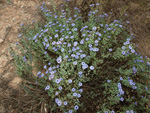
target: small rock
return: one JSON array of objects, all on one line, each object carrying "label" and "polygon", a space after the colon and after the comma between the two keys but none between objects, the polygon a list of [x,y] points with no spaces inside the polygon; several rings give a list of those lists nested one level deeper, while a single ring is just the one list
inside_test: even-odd
[{"label": "small rock", "polygon": [[0,39],[0,44],[5,40],[1,39]]}]

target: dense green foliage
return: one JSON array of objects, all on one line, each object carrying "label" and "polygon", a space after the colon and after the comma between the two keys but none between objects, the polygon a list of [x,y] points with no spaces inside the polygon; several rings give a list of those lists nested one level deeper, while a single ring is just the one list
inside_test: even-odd
[{"label": "dense green foliage", "polygon": [[44,14],[47,21],[46,25],[39,27],[36,23],[34,29],[35,30],[28,30],[23,34],[18,36],[20,41],[17,44],[17,51],[12,49],[11,53],[14,58],[14,62],[17,68],[18,74],[22,76],[34,77],[33,73],[33,69],[37,69],[36,83],[44,90],[48,93],[50,102],[49,107],[53,112],[65,112],[70,113],[79,111],[81,113],[87,112],[108,113],[120,112],[131,113],[135,112],[140,113],[148,113],[150,110],[146,107],[148,104],[149,84],[146,82],[150,76],[149,73],[149,68],[148,59],[143,57],[135,51],[135,46],[132,42],[133,34],[129,34],[129,30],[125,27],[129,22],[125,23],[115,19],[112,23],[107,23],[106,18],[110,16],[104,13],[100,15],[96,14],[100,11],[94,8],[99,5],[98,3],[96,4],[91,4],[90,6],[92,10],[89,13],[88,21],[83,21],[80,11],[76,6],[74,9],[74,14],[70,14],[69,8],[63,9],[68,6],[62,6],[62,11],[49,12],[43,3],[41,9]]}]

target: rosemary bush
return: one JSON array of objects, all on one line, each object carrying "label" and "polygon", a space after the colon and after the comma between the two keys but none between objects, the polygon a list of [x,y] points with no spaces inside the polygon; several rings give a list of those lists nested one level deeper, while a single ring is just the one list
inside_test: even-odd
[{"label": "rosemary bush", "polygon": [[27,32],[18,36],[20,43],[16,43],[17,51],[12,49],[11,54],[14,59],[14,63],[17,68],[18,75],[34,78],[33,71],[34,67],[38,71],[36,77],[35,77],[37,85],[49,95],[48,101],[50,101],[48,106],[51,111],[59,113],[60,112],[70,113],[77,112],[82,113],[87,112],[96,113],[121,113],[146,113],[150,112],[147,106],[148,106],[149,94],[150,94],[148,81],[149,77],[149,65],[147,57],[143,57],[135,51],[135,44],[131,42],[134,37],[127,28],[125,23],[118,20],[109,23],[105,20],[110,16],[102,12],[101,16],[96,14],[100,11],[94,8],[100,5],[98,4],[90,4],[91,10],[88,15],[88,21],[83,20],[79,8],[75,7],[73,13],[70,13],[69,8],[62,8],[67,7],[67,1],[65,6],[61,5],[62,11],[55,10],[55,12],[49,12],[44,3],[41,7],[41,9],[47,21],[45,25],[41,27],[35,24],[34,30],[26,30]]}]

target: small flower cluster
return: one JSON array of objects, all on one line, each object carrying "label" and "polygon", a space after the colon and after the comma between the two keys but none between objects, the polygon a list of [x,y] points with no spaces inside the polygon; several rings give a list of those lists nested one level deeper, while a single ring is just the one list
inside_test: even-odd
[{"label": "small flower cluster", "polygon": [[[118,86],[120,94],[117,95],[119,96],[124,94],[124,93],[123,89],[122,91],[121,83],[118,83]],[[122,101],[124,101],[124,98],[122,97],[119,99]]]}]

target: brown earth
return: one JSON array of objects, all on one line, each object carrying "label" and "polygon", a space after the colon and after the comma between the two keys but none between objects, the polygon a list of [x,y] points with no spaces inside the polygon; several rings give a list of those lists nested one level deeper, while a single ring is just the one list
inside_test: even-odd
[{"label": "brown earth", "polygon": [[[39,7],[44,0],[40,1],[41,0],[14,0],[9,2],[9,0],[0,0],[0,113],[20,113],[19,109],[14,107],[13,105],[13,99],[15,99],[23,94],[24,96],[25,94],[21,89],[19,85],[19,84],[22,80],[18,77],[15,71],[15,69],[13,65],[11,65],[12,59],[9,55],[7,49],[10,45],[15,46],[15,42],[19,39],[15,38],[19,35],[19,30],[21,29],[20,24],[24,23],[25,25],[32,24],[33,20],[39,22],[37,21],[41,22],[43,18],[39,12],[39,11],[37,7],[38,5]],[[106,12],[112,11],[115,15],[117,17],[118,17],[123,14],[127,13],[127,19],[130,21],[133,32],[135,36],[135,43],[138,44],[138,50],[143,56],[147,55],[150,59],[150,8],[150,4],[149,0],[133,0],[127,1],[129,0],[120,1],[114,0],[110,1],[110,0],[105,1],[99,0],[103,5],[102,9]],[[82,8],[86,3],[85,0],[77,0],[78,5],[82,4]],[[53,0],[55,4],[61,3],[64,0]],[[89,0],[87,4],[93,3],[92,2],[92,0]],[[85,6],[85,9],[81,9],[84,11],[89,8]],[[14,98],[10,99],[12,101],[9,101],[9,98]],[[18,101],[16,101],[17,103],[15,103],[19,105]],[[49,2],[46,3],[50,4]],[[6,102],[8,101],[9,103]]]}]

